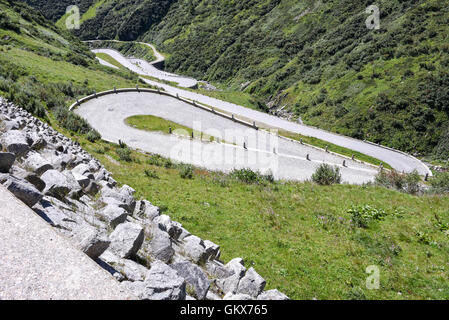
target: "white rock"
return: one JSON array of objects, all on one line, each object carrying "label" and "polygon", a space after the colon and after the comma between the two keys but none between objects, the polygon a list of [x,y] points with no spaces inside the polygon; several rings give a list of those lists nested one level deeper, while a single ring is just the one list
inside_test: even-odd
[{"label": "white rock", "polygon": [[253,268],[249,268],[245,275],[240,281],[238,285],[237,292],[238,293],[250,295],[251,297],[256,298],[262,293],[265,287],[266,282]]},{"label": "white rock", "polygon": [[110,247],[113,252],[117,254],[121,258],[128,258],[136,254],[139,250],[143,243],[144,239],[144,232],[143,228],[139,225],[134,223],[123,223],[118,226],[110,236],[111,243]]}]

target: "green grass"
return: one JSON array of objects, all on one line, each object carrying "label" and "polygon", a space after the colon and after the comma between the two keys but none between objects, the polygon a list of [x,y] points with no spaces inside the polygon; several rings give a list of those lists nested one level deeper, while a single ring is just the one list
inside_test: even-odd
[{"label": "green grass", "polygon": [[158,117],[150,115],[140,115],[134,116],[125,119],[125,123],[128,125],[141,130],[161,132],[162,133],[169,134],[169,129],[171,128],[173,133],[182,135],[190,138],[193,132],[194,137],[201,137],[201,140],[214,141],[214,137],[205,134],[197,131],[193,129],[165,119]]},{"label": "green grass", "polygon": [[[309,183],[277,182],[273,184],[249,185],[238,181],[226,175],[196,168],[194,179],[188,180],[180,178],[178,169],[147,164],[150,156],[132,152],[133,162],[120,162],[114,151],[115,146],[104,142],[93,144],[83,138],[79,138],[81,145],[101,161],[120,183],[129,185],[137,190],[137,196],[148,199],[160,207],[175,220],[181,222],[185,228],[204,239],[208,239],[222,245],[222,257],[225,262],[235,257],[243,257],[247,267],[253,266],[267,281],[267,288],[278,288],[294,299],[347,299],[356,298],[379,299],[449,299],[448,271],[449,245],[448,236],[435,227],[435,213],[444,221],[449,221],[449,197],[416,197],[378,187],[342,185],[323,187]],[[383,221],[374,221],[365,229],[350,227],[348,210],[354,205],[367,205],[387,211],[388,215]],[[365,286],[366,268],[371,265],[379,266],[381,274],[381,290],[367,290]],[[145,170],[151,170],[159,179],[154,179],[145,175]]]},{"label": "green grass", "polygon": [[98,92],[108,90],[113,86],[120,88],[135,87],[136,81],[127,80],[117,72],[110,71],[110,68],[99,66],[92,69],[74,65],[65,61],[54,61],[53,59],[42,56],[35,53],[23,50],[14,47],[7,51],[2,52],[1,58],[20,66],[26,70],[40,81],[44,83],[51,82],[59,82],[70,81],[76,84],[83,84],[87,79],[90,86],[96,89]]},{"label": "green grass", "polygon": [[97,8],[98,8],[107,0],[98,0],[95,4],[90,7],[82,16],[80,22],[81,23],[82,23],[87,20],[94,18],[96,15]]},{"label": "green grass", "polygon": [[[212,91],[204,89],[198,88],[200,89],[186,89],[188,90],[214,98],[232,103],[252,109],[257,110],[261,110],[257,106],[255,99],[250,94],[240,91],[229,89],[218,91]],[[182,88],[185,89],[187,88]]]},{"label": "green grass", "polygon": [[120,69],[125,69],[122,64],[119,63],[119,62],[109,55],[104,53],[95,53],[96,57],[97,57],[119,68]]}]

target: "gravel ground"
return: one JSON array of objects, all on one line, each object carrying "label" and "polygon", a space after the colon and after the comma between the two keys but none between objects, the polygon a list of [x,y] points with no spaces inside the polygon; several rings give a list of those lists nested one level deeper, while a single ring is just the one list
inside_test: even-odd
[{"label": "gravel ground", "polygon": [[[120,139],[132,147],[212,170],[229,171],[235,168],[242,168],[247,167],[264,172],[271,170],[276,178],[291,180],[304,180],[309,179],[319,165],[324,162],[340,167],[344,181],[349,183],[358,184],[371,181],[377,172],[373,167],[348,160],[346,168],[342,166],[344,158],[287,140],[268,137],[267,133],[255,130],[197,108],[173,98],[157,94],[143,93],[122,93],[115,95],[110,95],[89,101],[81,105],[75,112],[88,120],[91,125],[101,133],[104,139],[115,142]],[[167,119],[218,137],[232,143],[226,136],[227,130],[231,130],[235,137],[236,144],[202,142],[166,134],[139,130],[128,126],[124,123],[125,119],[134,115],[153,115]],[[248,150],[244,150],[242,141],[249,141],[249,137],[255,137],[255,142],[247,144]],[[311,161],[305,159],[308,153]],[[276,155],[272,152],[276,147]]]},{"label": "gravel ground", "polygon": [[0,186],[0,252],[0,300],[124,300],[137,299],[132,294],[128,292],[109,274],[86,255],[77,249],[69,242],[53,230],[51,226],[19,200],[1,185]]}]

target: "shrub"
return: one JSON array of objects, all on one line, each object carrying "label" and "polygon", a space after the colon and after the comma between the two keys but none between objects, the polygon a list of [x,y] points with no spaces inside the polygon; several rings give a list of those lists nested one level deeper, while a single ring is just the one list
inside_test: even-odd
[{"label": "shrub", "polygon": [[341,175],[340,170],[338,167],[334,167],[334,168],[327,164],[323,164],[319,166],[319,167],[316,171],[312,176],[312,181],[320,185],[325,185],[340,184],[341,182]]},{"label": "shrub", "polygon": [[415,169],[412,173],[408,174],[406,174],[404,179],[405,181],[405,186],[404,191],[407,193],[412,194],[416,194],[420,192],[421,190],[420,186],[421,178],[419,174]]},{"label": "shrub", "polygon": [[184,179],[192,179],[194,174],[194,171],[193,166],[189,165],[182,165],[179,172],[181,178]]},{"label": "shrub", "polygon": [[73,112],[68,110],[66,107],[58,107],[55,111],[55,116],[60,125],[66,129],[75,132],[83,134],[89,133],[92,129],[86,120],[81,117]]},{"label": "shrub", "polygon": [[231,176],[243,182],[248,183],[254,183],[258,182],[259,178],[259,177],[258,173],[257,173],[252,170],[248,168],[244,168],[246,169],[238,169],[240,170],[235,169],[231,172]]},{"label": "shrub", "polygon": [[352,222],[354,226],[362,228],[368,228],[369,223],[376,220],[378,221],[383,219],[387,214],[383,209],[379,209],[372,207],[368,205],[364,205],[366,206],[353,207],[347,211],[351,216]]},{"label": "shrub", "polygon": [[388,171],[382,170],[375,178],[375,184],[388,188],[411,194],[417,194],[421,190],[420,186],[421,178],[419,174],[416,170],[414,172],[407,174],[402,174],[395,171]]},{"label": "shrub", "polygon": [[152,155],[148,158],[147,162],[148,164],[153,165],[160,167],[163,167],[168,169],[173,167],[174,166],[173,162],[169,159],[166,159],[162,157],[159,155]]},{"label": "shrub", "polygon": [[87,139],[91,142],[95,142],[101,139],[101,135],[96,130],[92,129],[91,132],[90,130],[86,136]]},{"label": "shrub", "polygon": [[436,173],[434,177],[430,180],[431,190],[432,192],[437,193],[449,193],[449,172],[442,172],[440,173]]},{"label": "shrub", "polygon": [[273,174],[270,170],[268,173],[264,174],[261,173],[257,171],[258,172],[252,171],[254,170],[247,168],[243,168],[245,169],[235,169],[231,172],[230,176],[242,182],[249,184],[263,184],[267,182],[270,183],[274,183],[275,179]]},{"label": "shrub", "polygon": [[146,169],[145,168],[144,173],[146,177],[155,179],[159,179],[159,177],[157,173],[154,170]]},{"label": "shrub", "polygon": [[117,155],[118,155],[120,160],[128,162],[132,161],[131,155],[131,151],[129,148],[125,147],[126,148],[117,148],[116,151]]}]

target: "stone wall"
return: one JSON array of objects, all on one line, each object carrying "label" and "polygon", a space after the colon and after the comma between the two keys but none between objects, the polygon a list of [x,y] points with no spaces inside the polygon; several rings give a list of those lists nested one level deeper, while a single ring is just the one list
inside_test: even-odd
[{"label": "stone wall", "polygon": [[119,187],[111,174],[95,159],[74,142],[32,116],[24,110],[0,98],[0,173],[0,181],[4,186],[77,247],[115,277],[122,285],[141,299],[156,300],[270,300],[281,300],[289,298],[277,290],[264,291],[266,282],[253,268],[246,270],[243,259],[237,258],[225,264],[220,259],[220,246],[191,234],[180,223],[173,221],[147,200],[134,198],[135,190],[126,185]]}]

